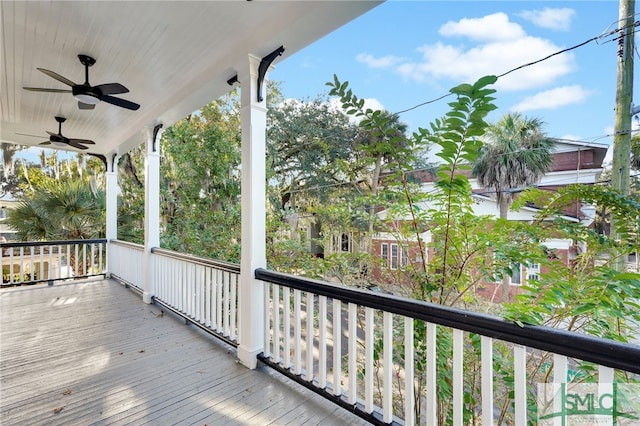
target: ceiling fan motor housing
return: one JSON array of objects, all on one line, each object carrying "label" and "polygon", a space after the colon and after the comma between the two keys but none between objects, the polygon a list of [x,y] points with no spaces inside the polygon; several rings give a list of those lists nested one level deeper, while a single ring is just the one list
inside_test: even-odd
[{"label": "ceiling fan motor housing", "polygon": [[99,103],[102,96],[100,89],[82,84],[84,85],[76,85],[72,87],[72,93],[75,98],[79,101],[83,103],[93,105]]}]

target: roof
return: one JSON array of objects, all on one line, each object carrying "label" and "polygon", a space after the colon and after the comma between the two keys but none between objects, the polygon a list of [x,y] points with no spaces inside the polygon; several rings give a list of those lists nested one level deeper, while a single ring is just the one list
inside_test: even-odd
[{"label": "roof", "polygon": [[[229,91],[228,81],[246,61],[249,54],[262,58],[281,46],[285,46],[285,51],[275,64],[378,5],[379,1],[233,1],[104,1],[62,2],[58,1],[0,2],[0,24],[2,28],[0,121],[0,138],[2,142],[33,146],[48,139],[47,131],[59,132],[54,116],[61,115],[68,119],[62,126],[62,134],[69,138],[88,139],[97,142],[91,151],[100,154],[123,153],[144,142],[146,130],[158,123],[168,126]],[[70,87],[36,69],[41,68],[52,71],[79,85],[85,81],[84,68],[77,57],[81,53],[97,59],[89,69],[90,83],[94,85],[117,82],[129,89],[129,93],[113,95],[142,105],[134,111],[101,102],[92,110],[80,110],[71,94],[26,91],[23,87],[66,89]]]}]

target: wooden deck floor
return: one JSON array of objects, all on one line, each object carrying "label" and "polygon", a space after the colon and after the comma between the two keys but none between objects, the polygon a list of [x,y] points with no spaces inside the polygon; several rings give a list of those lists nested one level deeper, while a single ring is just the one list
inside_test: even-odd
[{"label": "wooden deck floor", "polygon": [[144,304],[136,293],[110,280],[91,281],[0,290],[0,425],[111,425],[132,424],[170,425],[174,424],[215,425],[227,424],[258,425],[328,425],[367,424],[362,420],[265,367],[251,371],[236,362],[235,350],[168,314],[160,317],[158,307]]}]

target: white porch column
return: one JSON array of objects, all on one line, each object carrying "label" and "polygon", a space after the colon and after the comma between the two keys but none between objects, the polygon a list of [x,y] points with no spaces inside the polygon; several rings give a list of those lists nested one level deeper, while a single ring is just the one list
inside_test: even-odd
[{"label": "white porch column", "polygon": [[107,240],[107,273],[111,273],[112,269],[112,256],[109,255],[109,241],[117,239],[117,196],[119,191],[118,188],[118,170],[117,165],[118,159],[115,153],[111,158],[107,158],[107,169],[105,173],[106,181],[106,234],[105,236]]},{"label": "white porch column", "polygon": [[242,133],[241,142],[242,147],[241,214],[241,268],[239,288],[239,344],[237,352],[240,362],[251,370],[257,366],[257,354],[263,351],[264,342],[263,331],[264,312],[263,299],[264,285],[253,277],[255,269],[266,267],[266,251],[265,247],[266,233],[266,174],[265,169],[266,137],[266,103],[257,101],[257,78],[260,59],[249,55],[248,60],[238,71],[238,79],[241,84],[241,108],[240,112]]},{"label": "white porch column", "polygon": [[145,159],[145,203],[144,236],[143,275],[143,301],[146,303],[152,303],[152,297],[155,293],[155,279],[151,253],[151,249],[160,245],[160,159],[159,146],[160,134],[155,132],[153,128],[149,128],[147,131]]}]

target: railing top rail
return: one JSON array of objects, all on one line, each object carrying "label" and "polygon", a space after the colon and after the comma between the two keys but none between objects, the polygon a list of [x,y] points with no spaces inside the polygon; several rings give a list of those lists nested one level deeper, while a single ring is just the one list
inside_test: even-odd
[{"label": "railing top rail", "polygon": [[240,265],[233,263],[220,261],[198,256],[176,252],[174,251],[158,248],[152,248],[151,252],[158,255],[171,258],[182,260],[189,262],[224,270],[236,273],[240,273]]},{"label": "railing top rail", "polygon": [[583,360],[618,369],[640,374],[640,345],[629,344],[544,326],[519,325],[494,316],[391,295],[383,294],[331,284],[320,281],[262,269],[257,269],[254,276],[260,280],[356,304],[474,333],[525,346]]},{"label": "railing top rail", "polygon": [[76,240],[65,240],[43,241],[34,241],[16,242],[12,242],[0,243],[0,247],[19,247],[42,246],[54,246],[58,245],[81,244],[88,244],[105,243],[108,241],[105,239],[78,239]]},{"label": "railing top rail", "polygon": [[134,243],[121,240],[113,239],[109,240],[109,243],[122,246],[130,247],[135,249],[144,250],[144,246],[141,244]]}]

